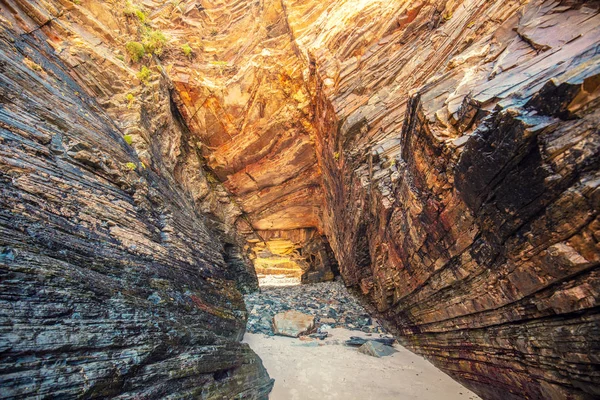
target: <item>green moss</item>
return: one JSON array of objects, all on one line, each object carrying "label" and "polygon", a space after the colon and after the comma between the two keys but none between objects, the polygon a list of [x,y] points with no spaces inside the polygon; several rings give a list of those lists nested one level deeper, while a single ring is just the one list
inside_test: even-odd
[{"label": "green moss", "polygon": [[334,154],[334,158],[336,161],[339,160],[340,156],[340,153],[339,152],[335,152]]},{"label": "green moss", "polygon": [[132,4],[131,1],[126,1],[124,11],[123,9],[123,14],[127,16],[135,15],[134,14],[137,7]]},{"label": "green moss", "polygon": [[148,83],[147,82],[151,75],[151,71],[145,66],[142,66],[141,70],[139,71],[137,75],[138,79],[144,83]]},{"label": "green moss", "polygon": [[159,55],[162,54],[165,45],[167,41],[167,39],[163,32],[159,30],[148,29],[144,32],[142,42],[146,53]]},{"label": "green moss", "polygon": [[131,41],[126,44],[126,49],[129,56],[133,62],[138,62],[142,59],[145,54],[145,48],[143,44],[138,42],[132,41]]},{"label": "green moss", "polygon": [[132,93],[128,93],[126,96],[126,100],[128,101],[128,108],[131,108],[133,105],[135,99],[133,94]]},{"label": "green moss", "polygon": [[147,17],[145,13],[142,10],[138,9],[135,12],[135,14],[138,19],[141,23],[143,23],[145,22]]},{"label": "green moss", "polygon": [[138,11],[143,13],[143,10],[138,6],[133,4],[133,3],[129,0],[125,2],[125,6],[123,12],[124,15],[130,17],[137,16]]},{"label": "green moss", "polygon": [[186,43],[181,46],[181,49],[185,56],[189,58],[192,54],[192,49],[189,44]]},{"label": "green moss", "polygon": [[123,138],[128,145],[131,145],[132,143],[132,136],[130,135],[124,135]]},{"label": "green moss", "polygon": [[136,170],[137,167],[135,163],[129,162],[125,164],[125,167],[130,170],[132,171]]},{"label": "green moss", "polygon": [[216,176],[209,172],[206,173],[206,178],[209,183],[210,184],[214,185],[220,183],[219,179]]}]

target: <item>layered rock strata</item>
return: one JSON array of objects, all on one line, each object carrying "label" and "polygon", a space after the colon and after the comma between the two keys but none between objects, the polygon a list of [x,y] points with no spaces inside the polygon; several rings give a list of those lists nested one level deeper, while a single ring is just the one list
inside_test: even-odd
[{"label": "layered rock strata", "polygon": [[[256,244],[282,238],[293,242],[296,254],[318,278],[330,244],[343,277],[401,336],[403,343],[485,398],[593,398],[600,395],[598,328],[598,183],[599,5],[597,1],[551,0],[397,0],[279,1],[206,0],[122,2],[10,0],[2,9],[7,55],[16,38],[46,43],[64,65],[65,77],[79,82],[78,96],[97,99],[106,116],[98,110],[90,118],[114,121],[131,145],[96,134],[82,147],[64,147],[72,162],[112,170],[136,154],[141,162],[123,176],[141,176],[158,184],[166,204],[188,229],[168,228],[176,217],[169,217],[156,228],[185,242],[188,232],[204,232],[226,244],[203,256],[216,272],[209,285],[227,284],[227,305],[238,311],[230,283],[251,291],[256,280],[244,261]],[[165,48],[136,62],[126,50],[128,42],[143,42],[160,30],[166,38]],[[36,59],[22,51],[20,59],[40,77],[32,99],[45,92],[52,108],[52,77]],[[18,129],[26,136],[45,111],[24,105],[31,117]],[[113,166],[89,148],[117,154]],[[18,81],[4,98],[21,100]],[[88,230],[112,229],[120,240],[129,236],[108,224]],[[204,255],[206,238],[188,244]],[[45,155],[37,146],[22,162]],[[168,264],[180,259],[170,254],[156,257]],[[2,260],[18,259],[9,248]],[[205,223],[196,222],[195,212],[205,215]],[[235,336],[233,327],[217,329]],[[133,242],[135,252],[147,247]],[[47,137],[40,146],[54,146]],[[109,215],[123,216],[121,208]]]},{"label": "layered rock strata", "polygon": [[[209,399],[266,398],[273,384],[257,356],[241,340],[248,316],[238,286],[256,286],[256,281],[236,282],[236,276],[244,275],[224,262],[226,252],[216,233],[210,230],[188,193],[179,188],[166,168],[157,173],[141,161],[102,108],[74,78],[73,67],[62,62],[48,43],[57,39],[47,34],[58,28],[35,13],[34,3],[28,13],[13,13],[11,22],[4,13],[0,49],[0,398],[204,398]],[[23,31],[29,24],[28,15],[43,20],[38,28]]]},{"label": "layered rock strata", "polygon": [[599,311],[598,183],[600,138],[598,131],[600,17],[597,2],[514,1],[364,2],[310,5],[289,0],[287,8],[295,38],[309,63],[314,63],[313,93],[316,102],[317,150],[323,174],[326,205],[323,223],[347,285],[355,287],[401,336],[403,343],[485,398],[566,398],[589,399],[598,397]]},{"label": "layered rock strata", "polygon": [[326,237],[313,228],[306,229],[257,231],[255,233],[261,239],[254,239],[248,240],[252,250],[251,256],[260,281],[261,275],[283,275],[297,278],[297,283],[310,283],[330,281],[339,275],[339,268]]}]

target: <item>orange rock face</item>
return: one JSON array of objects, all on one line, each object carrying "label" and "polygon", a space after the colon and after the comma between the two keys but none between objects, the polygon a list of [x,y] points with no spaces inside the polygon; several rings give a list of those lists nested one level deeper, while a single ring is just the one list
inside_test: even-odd
[{"label": "orange rock face", "polygon": [[[598,354],[599,299],[598,196],[599,147],[598,122],[600,19],[598,2],[539,0],[267,0],[255,2],[237,0],[106,2],[57,0],[40,2],[15,1],[2,11],[2,23],[29,32],[40,29],[75,81],[100,103],[147,168],[181,189],[243,267],[245,254],[275,239],[293,242],[295,262],[303,264],[308,281],[321,279],[332,258],[338,260],[343,278],[400,334],[404,343],[486,398],[593,398],[599,395]],[[148,53],[137,62],[130,42],[139,42]],[[94,162],[88,153],[78,152],[82,162]]]}]

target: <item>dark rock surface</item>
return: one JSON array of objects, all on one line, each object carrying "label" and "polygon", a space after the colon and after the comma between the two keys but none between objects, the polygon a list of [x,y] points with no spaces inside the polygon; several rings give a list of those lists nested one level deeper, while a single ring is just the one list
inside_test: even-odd
[{"label": "dark rock surface", "polygon": [[388,356],[396,352],[398,352],[392,347],[373,340],[369,340],[358,348],[358,352],[378,358]]},{"label": "dark rock surface", "polygon": [[[401,344],[422,355],[485,399],[594,399],[600,397],[600,235],[600,127],[599,87],[600,9],[598,2],[554,1],[426,1],[404,7],[407,23],[390,30],[376,22],[366,28],[374,41],[356,61],[347,56],[357,45],[346,36],[332,37],[328,49],[338,49],[335,62],[329,53],[317,59],[316,98],[327,97],[317,106],[326,207],[322,221],[346,283],[361,293],[365,301],[399,336]],[[329,89],[318,85],[337,63],[345,65]],[[298,31],[299,35],[310,35],[312,30]]]},{"label": "dark rock surface", "polygon": [[239,343],[245,328],[246,312],[242,297],[223,259],[223,247],[205,226],[204,219],[167,174],[160,176],[141,163],[102,110],[70,76],[70,69],[55,58],[41,29],[19,36],[5,27],[0,38],[0,398],[205,398],[209,399],[266,398],[272,384],[258,357],[244,344]]},{"label": "dark rock surface", "polygon": [[350,339],[345,342],[346,345],[351,346],[355,346],[359,347],[365,344],[369,341],[374,341],[389,346],[391,346],[397,341],[393,338],[379,338],[369,339],[358,337],[352,336]]},{"label": "dark rock surface", "polygon": [[[114,378],[126,397],[144,389],[187,394],[198,375],[172,380],[159,373],[187,370],[127,352],[133,339],[145,344],[164,343],[177,354],[212,347],[193,341],[199,330],[234,347],[230,360],[247,365],[256,375],[222,369],[200,373],[209,385],[233,385],[229,373],[249,388],[267,387],[267,380],[251,354],[234,342],[243,329],[244,312],[237,288],[250,292],[255,285],[253,272],[243,260],[249,244],[267,236],[326,236],[345,280],[409,347],[487,399],[590,399],[600,397],[600,275],[599,192],[600,4],[597,0],[424,0],[420,1],[290,0],[195,2],[132,1],[145,9],[144,22],[124,12],[125,1],[7,0],[0,6],[2,99],[0,259],[2,263],[2,390],[49,390],[63,385],[71,393],[103,393],[107,376]],[[149,55],[133,63],[124,46],[150,29],[163,29],[170,41],[162,55]],[[305,280],[330,278],[324,259],[327,247],[306,251],[312,264]],[[202,364],[215,367],[226,353],[215,349],[212,361]],[[107,368],[85,370],[87,359]],[[180,50],[184,43],[194,47],[190,58]],[[137,76],[144,68],[151,74],[143,84]],[[39,377],[47,368],[67,372]],[[132,360],[133,368],[122,367],[116,360]],[[238,389],[212,392],[223,398]],[[236,239],[236,230],[246,236],[248,245]],[[159,360],[173,359],[159,348]],[[138,381],[149,375],[153,386]]]}]

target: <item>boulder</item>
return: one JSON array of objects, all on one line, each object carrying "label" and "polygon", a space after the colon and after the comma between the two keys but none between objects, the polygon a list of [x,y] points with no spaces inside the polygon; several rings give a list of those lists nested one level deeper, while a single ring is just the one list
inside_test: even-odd
[{"label": "boulder", "polygon": [[273,329],[275,334],[284,336],[297,337],[310,331],[314,326],[314,317],[294,310],[276,314],[273,318]]},{"label": "boulder", "polygon": [[393,348],[393,347],[385,345],[376,341],[369,340],[358,349],[359,352],[375,357],[382,357],[390,355],[398,351]]}]

